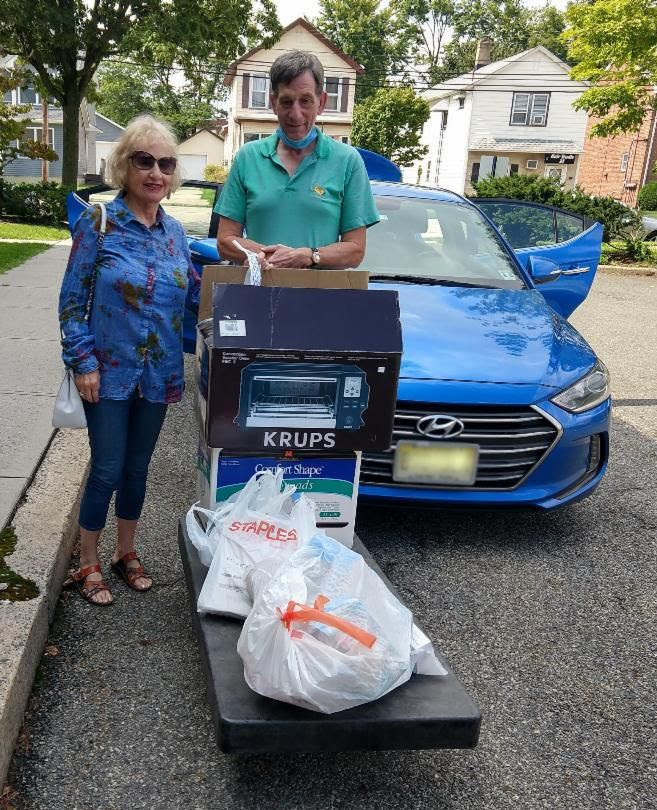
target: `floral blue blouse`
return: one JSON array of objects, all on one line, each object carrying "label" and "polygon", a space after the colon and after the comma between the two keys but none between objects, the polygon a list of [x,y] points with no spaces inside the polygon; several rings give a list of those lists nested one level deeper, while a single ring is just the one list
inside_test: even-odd
[{"label": "floral blue blouse", "polygon": [[87,209],[80,217],[73,228],[73,245],[60,292],[59,308],[64,364],[80,374],[100,370],[100,398],[127,400],[138,386],[143,397],[151,402],[172,403],[181,400],[184,387],[182,338],[183,318],[188,285],[192,304],[198,306],[200,278],[192,266],[188,242],[181,224],[159,208],[155,225],[151,229],[142,224],[128,208],[120,194],[107,207],[106,232],[98,266],[90,319],[87,324],[84,319],[91,281],[96,265],[100,210],[97,206]]}]

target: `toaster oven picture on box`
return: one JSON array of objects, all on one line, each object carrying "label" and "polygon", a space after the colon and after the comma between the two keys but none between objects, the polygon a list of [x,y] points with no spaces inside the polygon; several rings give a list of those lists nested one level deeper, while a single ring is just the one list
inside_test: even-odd
[{"label": "toaster oven picture on box", "polygon": [[239,410],[234,422],[242,428],[278,427],[316,428],[358,430],[364,425],[362,414],[368,406],[370,389],[363,369],[353,364],[274,362],[253,362],[242,369]]}]

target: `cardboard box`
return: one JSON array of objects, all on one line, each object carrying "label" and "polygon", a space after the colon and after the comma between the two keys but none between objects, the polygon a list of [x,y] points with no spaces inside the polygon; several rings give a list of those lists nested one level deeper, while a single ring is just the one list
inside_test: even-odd
[{"label": "cardboard box", "polygon": [[[262,287],[288,287],[318,289],[368,289],[369,274],[367,270],[344,270],[284,268],[272,268],[262,271]],[[213,288],[216,283],[243,285],[247,270],[245,266],[227,265],[208,265],[203,270],[199,308],[198,321],[212,317]]]},{"label": "cardboard box", "polygon": [[336,456],[306,454],[290,457],[235,454],[208,446],[200,434],[197,455],[197,497],[202,507],[212,509],[242,488],[255,472],[266,469],[274,471],[279,467],[284,468],[284,480],[295,485],[315,502],[318,527],[337,540],[349,546],[353,543],[360,469],[361,454],[357,452]]},{"label": "cardboard box", "polygon": [[238,285],[215,285],[212,328],[207,320],[199,322],[197,349],[198,411],[208,446],[250,452],[262,451],[275,453],[287,450],[378,451],[390,447],[402,348],[397,292],[390,291],[257,287]]}]

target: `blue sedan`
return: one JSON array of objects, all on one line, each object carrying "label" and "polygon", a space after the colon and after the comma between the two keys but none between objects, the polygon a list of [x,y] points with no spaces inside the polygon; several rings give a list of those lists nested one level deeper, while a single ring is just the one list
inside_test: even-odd
[{"label": "blue sedan", "polygon": [[[514,201],[479,201],[479,207],[452,192],[374,180],[372,185],[382,221],[369,230],[363,268],[370,271],[371,286],[399,292],[404,344],[393,443],[389,452],[362,454],[360,497],[388,502],[458,506],[558,508],[593,493],[603,476],[608,462],[611,407],[608,371],[567,318],[589,293],[600,256],[602,226],[553,208]],[[218,262],[215,239],[190,239],[193,261],[201,274],[204,265]],[[188,311],[185,323],[185,349],[194,351],[195,317]]]}]

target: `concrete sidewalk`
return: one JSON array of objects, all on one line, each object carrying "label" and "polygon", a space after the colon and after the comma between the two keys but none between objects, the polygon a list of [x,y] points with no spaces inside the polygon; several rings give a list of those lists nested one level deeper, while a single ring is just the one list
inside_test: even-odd
[{"label": "concrete sidewalk", "polygon": [[[0,532],[8,526],[16,547],[0,546],[0,565],[7,568],[0,583],[0,789],[19,729],[68,563],[75,535],[77,503],[88,460],[87,431],[65,431],[55,435],[51,422],[55,394],[63,374],[57,312],[59,290],[70,248],[64,244],[50,249],[0,277],[0,511]],[[13,574],[36,585],[37,596],[17,601]]]}]

